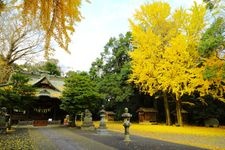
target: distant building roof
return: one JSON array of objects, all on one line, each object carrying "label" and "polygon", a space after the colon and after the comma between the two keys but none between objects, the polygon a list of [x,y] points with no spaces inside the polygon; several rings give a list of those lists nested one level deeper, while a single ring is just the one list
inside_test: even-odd
[{"label": "distant building roof", "polygon": [[37,88],[37,96],[48,96],[58,98],[60,97],[64,88],[64,77],[55,76],[53,75],[34,73],[23,72],[23,74],[26,74],[30,79],[28,83]]},{"label": "distant building roof", "polygon": [[135,112],[159,112],[155,109],[153,108],[149,108],[141,107]]},{"label": "distant building roof", "polygon": [[106,111],[105,113],[108,115],[115,115],[115,113],[111,111]]}]

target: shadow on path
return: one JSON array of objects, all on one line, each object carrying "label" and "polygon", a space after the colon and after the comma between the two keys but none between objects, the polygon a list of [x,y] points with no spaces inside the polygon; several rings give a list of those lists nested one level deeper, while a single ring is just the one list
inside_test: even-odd
[{"label": "shadow on path", "polygon": [[201,148],[190,146],[173,143],[163,141],[147,138],[142,137],[133,135],[129,136],[131,137],[131,142],[125,142],[123,141],[124,137],[125,136],[121,133],[109,131],[109,135],[100,135],[95,132],[85,131],[74,129],[68,129],[73,132],[77,134],[88,138],[104,144],[115,148],[121,150],[164,150],[162,149],[169,150],[204,150]]}]

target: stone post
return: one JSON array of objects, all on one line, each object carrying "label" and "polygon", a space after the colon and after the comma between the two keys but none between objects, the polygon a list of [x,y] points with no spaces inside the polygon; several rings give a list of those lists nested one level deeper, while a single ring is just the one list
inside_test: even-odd
[{"label": "stone post", "polygon": [[130,122],[130,118],[133,116],[129,113],[128,112],[128,108],[126,108],[124,109],[125,113],[122,114],[122,118],[124,118],[124,122],[123,125],[125,130],[124,134],[125,136],[124,137],[124,141],[127,142],[132,141],[130,139],[129,128],[131,124]]}]

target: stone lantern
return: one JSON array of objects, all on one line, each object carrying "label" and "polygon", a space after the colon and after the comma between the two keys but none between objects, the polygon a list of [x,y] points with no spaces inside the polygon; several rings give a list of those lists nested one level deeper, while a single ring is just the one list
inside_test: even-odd
[{"label": "stone lantern", "polygon": [[6,133],[8,127],[9,130],[11,128],[10,121],[10,116],[7,112],[7,108],[3,107],[2,107],[0,111],[0,133]]},{"label": "stone lantern", "polygon": [[131,124],[130,122],[130,118],[133,116],[129,113],[128,112],[128,108],[126,108],[124,109],[125,113],[122,114],[122,118],[124,118],[124,122],[123,125],[125,130],[124,135],[125,133],[124,141],[127,142],[132,141],[130,139],[129,128]]},{"label": "stone lantern", "polygon": [[100,135],[106,135],[110,134],[108,133],[105,120],[106,112],[104,109],[104,105],[102,105],[102,107],[100,111],[99,110],[100,116],[100,122],[98,130],[97,128],[97,133]]},{"label": "stone lantern", "polygon": [[99,129],[104,129],[108,128],[106,127],[105,118],[106,114],[105,116],[106,112],[104,109],[104,105],[102,105],[102,109],[99,111],[100,115],[100,120]]}]

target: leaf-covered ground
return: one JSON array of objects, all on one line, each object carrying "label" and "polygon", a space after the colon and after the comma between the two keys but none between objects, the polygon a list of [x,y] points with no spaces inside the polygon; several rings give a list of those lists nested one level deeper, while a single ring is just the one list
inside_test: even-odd
[{"label": "leaf-covered ground", "polygon": [[[188,126],[180,127],[174,126],[158,125],[144,124],[132,123],[130,127],[130,134],[143,136],[148,138],[152,138],[165,141],[181,144],[200,147],[202,148],[211,149],[225,149],[225,127],[214,128],[210,127],[204,127]],[[108,122],[107,125],[108,129],[113,131],[124,132],[124,128],[122,124],[124,124],[121,122]],[[95,122],[95,126],[97,127],[99,126],[99,122]]]},{"label": "leaf-covered ground", "polygon": [[10,131],[6,134],[0,134],[0,149],[3,150],[32,150],[34,149],[28,131],[28,129],[22,128],[18,128],[18,129]]},{"label": "leaf-covered ground", "polygon": [[[225,135],[225,127],[215,128],[197,127],[191,126],[187,126],[181,127],[160,125],[140,124],[132,123],[130,129],[131,139],[132,141],[132,136],[137,135],[152,139],[156,139],[161,141],[165,141],[175,143],[192,146],[208,149],[215,149],[220,150],[225,149],[225,141],[224,143]],[[56,127],[54,128],[50,126],[43,128],[36,128],[31,126],[28,128],[24,128],[18,127],[14,128],[14,131],[11,131],[6,134],[0,134],[0,150],[22,150],[27,149],[25,150],[41,149],[39,150],[45,149],[54,150],[56,145],[63,146],[59,144],[65,143],[73,139],[77,142],[78,141],[86,147],[85,141],[89,141],[91,139],[82,140],[81,136],[75,135],[79,129],[73,130],[76,128]],[[116,131],[122,133],[124,132],[123,122],[107,122],[107,126],[109,130]],[[99,122],[95,122],[95,127],[99,127]],[[77,125],[80,125],[79,121]],[[74,134],[70,131],[74,131]]]}]

